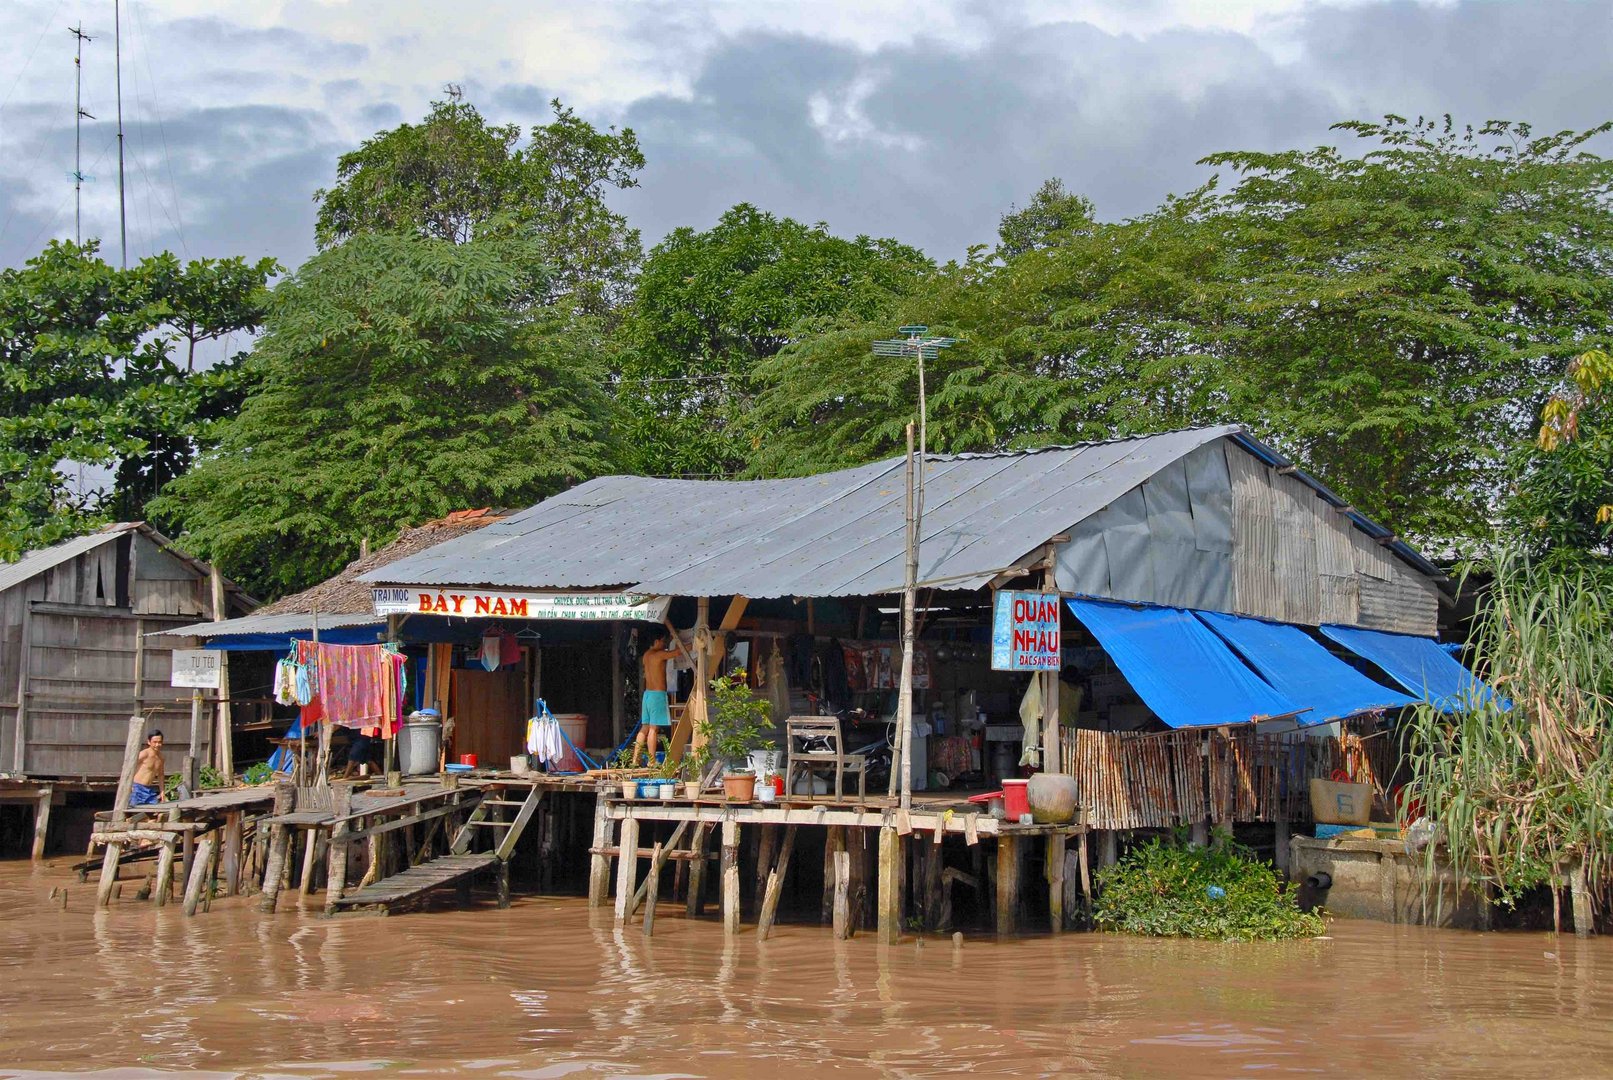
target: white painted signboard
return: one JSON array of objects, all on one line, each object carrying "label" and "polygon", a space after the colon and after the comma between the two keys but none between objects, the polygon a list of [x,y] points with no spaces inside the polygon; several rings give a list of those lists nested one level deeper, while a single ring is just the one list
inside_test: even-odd
[{"label": "white painted signboard", "polygon": [[177,649],[172,651],[171,686],[176,687],[218,689],[220,685],[220,676],[223,654],[222,650],[194,649]]}]

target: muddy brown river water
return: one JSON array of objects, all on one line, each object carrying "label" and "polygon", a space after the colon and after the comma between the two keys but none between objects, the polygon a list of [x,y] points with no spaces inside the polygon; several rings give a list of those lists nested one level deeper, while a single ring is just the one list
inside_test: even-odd
[{"label": "muddy brown river water", "polygon": [[[822,928],[784,925],[765,943],[746,933],[727,943],[715,921],[694,922],[661,908],[652,941],[575,899],[522,898],[511,908],[326,920],[309,909],[262,916],[246,901],[226,900],[194,918],[126,900],[106,913],[93,910],[93,890],[58,869],[0,862],[0,1077],[198,1075],[214,1078],[382,1075],[542,1078],[1005,1075],[1210,1076],[1279,1072],[1347,1076],[1613,1076],[1613,942],[1525,933],[1481,935],[1336,920],[1326,940],[1293,944],[1207,944],[1079,934],[1008,941],[931,939],[882,948],[868,935],[838,944]],[[47,901],[52,886],[74,882],[65,912]]]}]

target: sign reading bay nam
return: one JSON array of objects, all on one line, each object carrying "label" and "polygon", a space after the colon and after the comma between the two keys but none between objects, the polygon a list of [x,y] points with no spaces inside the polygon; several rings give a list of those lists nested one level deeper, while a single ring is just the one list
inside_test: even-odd
[{"label": "sign reading bay nam", "polygon": [[992,669],[1010,671],[1059,670],[1061,660],[1060,598],[1057,594],[1011,591],[996,593],[993,624]]},{"label": "sign reading bay nam", "polygon": [[631,593],[589,593],[565,594],[486,590],[457,591],[417,586],[413,587],[377,587],[372,589],[372,603],[377,616],[424,614],[478,618],[490,617],[539,620],[590,621],[639,620],[659,623],[665,619],[671,597]]}]

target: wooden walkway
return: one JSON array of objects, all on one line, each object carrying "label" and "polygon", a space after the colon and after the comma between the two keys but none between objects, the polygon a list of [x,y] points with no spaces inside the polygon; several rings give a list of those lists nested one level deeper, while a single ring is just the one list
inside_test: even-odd
[{"label": "wooden walkway", "polygon": [[445,855],[409,868],[399,873],[360,888],[352,893],[331,899],[328,905],[339,911],[367,911],[384,915],[424,898],[427,893],[451,884],[464,883],[477,872],[496,868],[502,862],[495,852],[477,854]]}]

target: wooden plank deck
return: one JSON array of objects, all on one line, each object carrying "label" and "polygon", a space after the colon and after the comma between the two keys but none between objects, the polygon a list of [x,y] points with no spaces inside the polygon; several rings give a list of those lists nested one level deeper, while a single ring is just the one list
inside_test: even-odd
[{"label": "wooden plank deck", "polygon": [[331,901],[331,906],[339,910],[357,910],[372,909],[383,913],[423,897],[426,893],[461,880],[480,871],[497,867],[499,860],[496,854],[490,852],[470,855],[446,855],[408,869]]}]

